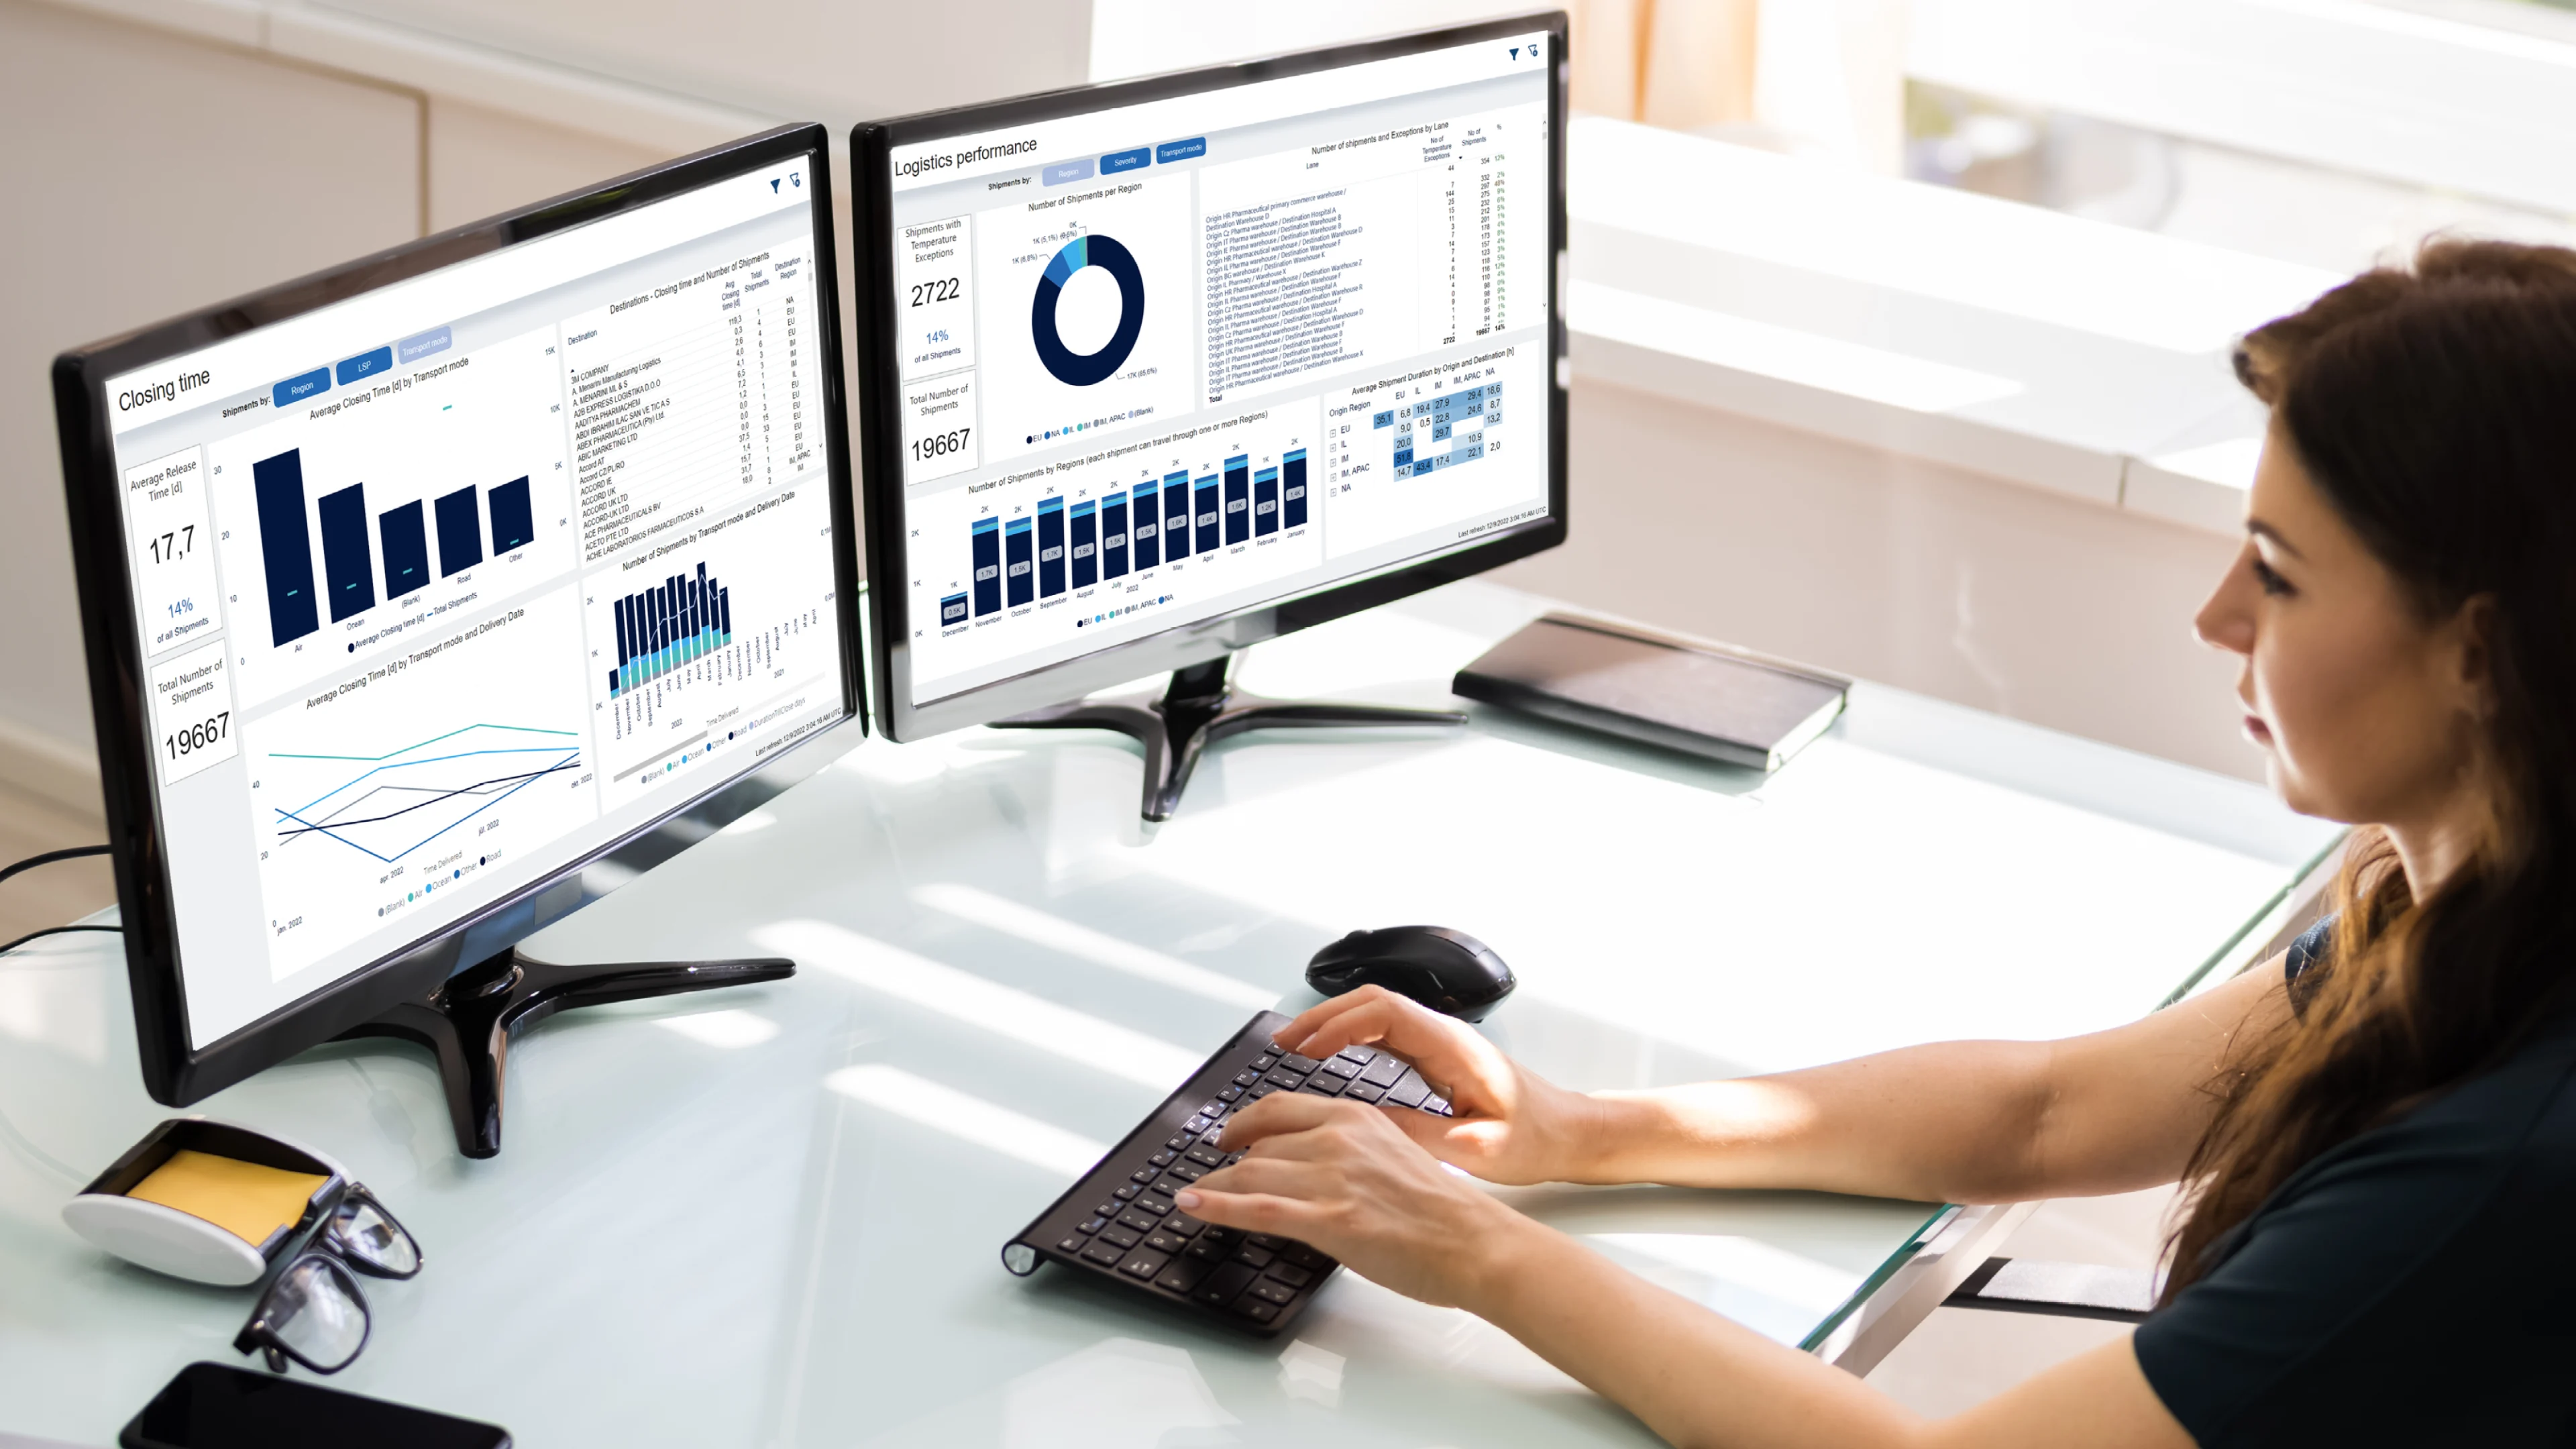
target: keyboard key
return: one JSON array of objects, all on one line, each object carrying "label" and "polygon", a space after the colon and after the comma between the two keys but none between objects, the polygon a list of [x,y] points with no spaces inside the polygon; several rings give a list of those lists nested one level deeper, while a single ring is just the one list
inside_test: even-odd
[{"label": "keyboard key", "polygon": [[1347,1083],[1345,1079],[1327,1072],[1319,1072],[1308,1079],[1300,1090],[1309,1094],[1328,1096],[1339,1096],[1345,1090]]},{"label": "keyboard key", "polygon": [[1261,1084],[1277,1090],[1295,1090],[1305,1083],[1306,1078],[1301,1074],[1291,1073],[1281,1069],[1274,1069],[1262,1078]]},{"label": "keyboard key", "polygon": [[1294,1240],[1287,1239],[1264,1233],[1253,1233],[1248,1235],[1247,1239],[1253,1246],[1275,1251],[1294,1245]]},{"label": "keyboard key", "polygon": [[1415,1072],[1408,1068],[1396,1084],[1387,1091],[1384,1100],[1390,1104],[1403,1107],[1413,1107],[1418,1105],[1430,1091],[1428,1084]]},{"label": "keyboard key", "polygon": [[1435,1095],[1427,1096],[1420,1105],[1420,1110],[1442,1116],[1454,1116],[1451,1106],[1446,1100]]},{"label": "keyboard key", "polygon": [[1113,1193],[1113,1197],[1122,1202],[1129,1201],[1138,1195],[1143,1189],[1133,1182],[1120,1187]]},{"label": "keyboard key", "polygon": [[1212,1242],[1222,1246],[1229,1246],[1241,1240],[1243,1236],[1242,1230],[1227,1227],[1211,1225],[1205,1229],[1201,1236],[1202,1241]]},{"label": "keyboard key", "polygon": [[1132,1207],[1159,1218],[1173,1211],[1174,1205],[1170,1199],[1148,1194],[1136,1200]]},{"label": "keyboard key", "polygon": [[1265,1072],[1275,1065],[1285,1054],[1283,1050],[1261,1055],[1251,1063],[1249,1070],[1257,1073]]},{"label": "keyboard key", "polygon": [[1212,1099],[1198,1106],[1197,1114],[1213,1120],[1222,1117],[1227,1109],[1223,1102]]},{"label": "keyboard key", "polygon": [[1335,1055],[1364,1066],[1373,1060],[1378,1054],[1375,1049],[1362,1045],[1355,1045],[1344,1048]]},{"label": "keyboard key", "polygon": [[1335,1265],[1335,1260],[1306,1244],[1293,1242],[1283,1245],[1278,1254],[1282,1260],[1319,1272],[1327,1270]]},{"label": "keyboard key", "polygon": [[1362,1080],[1381,1089],[1391,1086],[1399,1080],[1408,1068],[1407,1063],[1391,1054],[1379,1054],[1367,1067],[1362,1074]]},{"label": "keyboard key", "polygon": [[1121,1272],[1143,1279],[1150,1280],[1163,1271],[1169,1260],[1165,1254],[1144,1249],[1133,1254],[1119,1267]]},{"label": "keyboard key", "polygon": [[1234,1254],[1234,1261],[1247,1265],[1255,1269],[1265,1268],[1273,1261],[1274,1255],[1270,1249],[1247,1242],[1238,1246]]},{"label": "keyboard key", "polygon": [[[1184,1183],[1193,1182],[1210,1170],[1192,1162],[1177,1162],[1166,1169],[1160,1183],[1170,1183],[1176,1180]],[[1157,1191],[1162,1190],[1158,1184]]]},{"label": "keyboard key", "polygon": [[1176,1213],[1162,1221],[1161,1230],[1186,1238],[1194,1236],[1209,1225],[1185,1213]]},{"label": "keyboard key", "polygon": [[1274,1039],[1267,1043],[1266,1051],[1273,1056],[1282,1056],[1287,1054],[1287,1048],[1278,1041]]},{"label": "keyboard key", "polygon": [[1257,1270],[1240,1264],[1227,1264],[1212,1271],[1193,1292],[1193,1297],[1200,1302],[1221,1307],[1230,1303],[1255,1279]]},{"label": "keyboard key", "polygon": [[1224,1160],[1224,1165],[1233,1165],[1242,1161],[1247,1154],[1246,1151],[1238,1150],[1227,1154]]},{"label": "keyboard key", "polygon": [[1177,1136],[1166,1146],[1174,1152],[1184,1151],[1198,1136],[1214,1125],[1215,1120],[1203,1115],[1193,1115],[1184,1125],[1185,1135]]},{"label": "keyboard key", "polygon": [[1212,1264],[1225,1261],[1230,1257],[1232,1249],[1229,1243],[1219,1240],[1212,1240],[1204,1235],[1189,1245],[1185,1255],[1192,1259]]},{"label": "keyboard key", "polygon": [[1103,1227],[1096,1236],[1097,1240],[1112,1245],[1113,1249],[1121,1251],[1135,1247],[1142,1242],[1142,1234],[1118,1224]]},{"label": "keyboard key", "polygon": [[1193,1126],[1167,1140],[1167,1149],[1177,1152],[1186,1150],[1196,1134],[1201,1128]]},{"label": "keyboard key", "polygon": [[1254,1296],[1273,1304],[1284,1306],[1295,1299],[1296,1290],[1287,1284],[1266,1277],[1253,1283],[1247,1291]]},{"label": "keyboard key", "polygon": [[1314,1280],[1314,1273],[1309,1269],[1297,1266],[1283,1260],[1274,1262],[1265,1271],[1265,1278],[1278,1280],[1292,1288],[1304,1287]]},{"label": "keyboard key", "polygon": [[1103,1227],[1107,1225],[1107,1219],[1102,1216],[1095,1216],[1078,1226],[1076,1231],[1082,1234],[1087,1235],[1097,1232]]},{"label": "keyboard key", "polygon": [[1178,1192],[1191,1188],[1195,1185],[1194,1179],[1176,1176],[1167,1170],[1165,1177],[1160,1179],[1149,1192],[1164,1199],[1175,1198]]},{"label": "keyboard key", "polygon": [[1258,1322],[1269,1322],[1277,1316],[1280,1310],[1276,1305],[1248,1295],[1234,1304],[1232,1311]]},{"label": "keyboard key", "polygon": [[1134,1171],[1129,1175],[1131,1181],[1141,1184],[1149,1182],[1159,1174],[1159,1167],[1143,1167]]},{"label": "keyboard key", "polygon": [[1244,1090],[1245,1100],[1257,1101],[1281,1089],[1266,1081]]},{"label": "keyboard key", "polygon": [[1188,1246],[1188,1239],[1157,1230],[1146,1237],[1144,1244],[1146,1248],[1169,1255],[1182,1253]]},{"label": "keyboard key", "polygon": [[1123,1259],[1124,1249],[1102,1242],[1094,1242],[1082,1250],[1081,1258],[1108,1267],[1116,1267]]},{"label": "keyboard key", "polygon": [[1188,1294],[1212,1271],[1212,1265],[1184,1257],[1172,1261],[1154,1281],[1155,1286],[1177,1293]]},{"label": "keyboard key", "polygon": [[1178,1159],[1178,1152],[1169,1149],[1155,1153],[1149,1160],[1149,1164],[1157,1168],[1166,1167]]},{"label": "keyboard key", "polygon": [[1280,1057],[1278,1065],[1286,1070],[1300,1074],[1313,1072],[1320,1064],[1316,1060],[1293,1053],[1289,1053]]},{"label": "keyboard key", "polygon": [[1078,1236],[1068,1236],[1058,1242],[1058,1250],[1069,1255],[1078,1254],[1084,1245],[1084,1240]]},{"label": "keyboard key", "polygon": [[1247,1069],[1236,1074],[1232,1079],[1232,1084],[1236,1086],[1249,1086],[1260,1078],[1261,1073]]},{"label": "keyboard key", "polygon": [[1205,1145],[1190,1148],[1185,1156],[1190,1161],[1210,1170],[1222,1165],[1224,1159],[1223,1154],[1215,1149]]},{"label": "keyboard key", "polygon": [[1221,1100],[1232,1103],[1245,1096],[1245,1089],[1240,1086],[1229,1086],[1221,1091],[1218,1095]]},{"label": "keyboard key", "polygon": [[1121,1209],[1122,1204],[1115,1199],[1095,1205],[1091,1213],[1095,1219],[1113,1219]]},{"label": "keyboard key", "polygon": [[1349,1079],[1359,1076],[1363,1068],[1363,1064],[1341,1056],[1336,1057],[1322,1064],[1322,1071],[1344,1079]]},{"label": "keyboard key", "polygon": [[1156,1230],[1159,1225],[1157,1217],[1141,1211],[1136,1207],[1131,1206],[1120,1213],[1116,1221],[1118,1225],[1138,1233],[1149,1233]]},{"label": "keyboard key", "polygon": [[1342,1095],[1348,1099],[1371,1103],[1378,1103],[1384,1096],[1382,1089],[1362,1081],[1350,1083]]}]

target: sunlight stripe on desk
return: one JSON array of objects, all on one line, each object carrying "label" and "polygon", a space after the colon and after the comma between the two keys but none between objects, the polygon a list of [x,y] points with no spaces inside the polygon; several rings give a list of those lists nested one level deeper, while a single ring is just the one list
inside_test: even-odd
[{"label": "sunlight stripe on desk", "polygon": [[830,1074],[823,1083],[829,1090],[1060,1175],[1079,1175],[1105,1157],[1108,1147],[1077,1134],[887,1064],[873,1063],[846,1067]]},{"label": "sunlight stripe on desk", "polygon": [[1188,1078],[1202,1062],[1203,1055],[822,921],[799,919],[764,925],[749,933],[764,949],[793,958],[803,967],[818,970],[1105,1073],[1167,1092]]},{"label": "sunlight stripe on desk", "polygon": [[1279,994],[963,884],[935,883],[915,887],[910,894],[917,904],[1020,939],[1039,947],[1079,957],[1113,970],[1248,1010],[1267,1010],[1278,1004]]}]

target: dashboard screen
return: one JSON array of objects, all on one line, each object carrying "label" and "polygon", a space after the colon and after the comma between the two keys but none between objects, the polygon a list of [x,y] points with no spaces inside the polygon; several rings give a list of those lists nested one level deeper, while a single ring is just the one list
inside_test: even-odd
[{"label": "dashboard screen", "polygon": [[808,154],[370,291],[106,382],[119,477],[190,1038],[200,1048],[551,875],[845,716],[820,363],[816,239]]},{"label": "dashboard screen", "polygon": [[910,704],[923,705],[1106,647],[1413,564],[1550,515],[1550,61],[1543,31],[893,147],[890,221],[901,412]]}]

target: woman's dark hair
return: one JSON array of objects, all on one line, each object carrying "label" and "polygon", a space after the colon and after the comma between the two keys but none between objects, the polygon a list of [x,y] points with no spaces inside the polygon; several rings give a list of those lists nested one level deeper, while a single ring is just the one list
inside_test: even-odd
[{"label": "woman's dark hair", "polygon": [[2576,970],[2576,250],[2485,241],[2438,240],[2422,246],[2411,268],[2377,268],[2245,337],[2235,358],[2239,377],[2273,409],[2275,447],[2286,442],[2331,507],[2399,581],[2427,622],[2481,608],[2492,688],[2477,759],[2488,793],[2485,829],[2469,861],[2426,899],[2414,900],[2387,838],[2372,828],[2356,833],[2332,896],[2342,913],[2329,951],[2301,982],[2302,1011],[2219,1083],[2216,1115],[2185,1170],[2192,1205],[2175,1235],[2167,1298],[2209,1268],[2213,1249],[2293,1173],[2326,1150],[2501,1062],[2556,1003]]}]

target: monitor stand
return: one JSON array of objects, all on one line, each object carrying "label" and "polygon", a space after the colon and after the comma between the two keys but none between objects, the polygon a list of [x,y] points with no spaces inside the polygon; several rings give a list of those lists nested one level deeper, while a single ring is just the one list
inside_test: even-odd
[{"label": "monitor stand", "polygon": [[425,995],[401,1003],[335,1038],[394,1037],[425,1046],[436,1056],[461,1154],[470,1158],[491,1158],[500,1150],[504,1067],[510,1035],[562,1010],[792,977],[795,963],[782,957],[688,963],[630,963],[567,965],[538,961],[512,948],[454,975]]},{"label": "monitor stand", "polygon": [[1276,701],[1231,691],[1228,681],[1232,656],[1176,670],[1163,696],[1066,704],[992,722],[992,727],[1040,729],[1101,728],[1119,731],[1139,740],[1145,751],[1142,810],[1145,821],[1168,820],[1206,746],[1247,730],[1283,728],[1359,728],[1404,725],[1460,726],[1468,722],[1464,712],[1311,701]]}]

